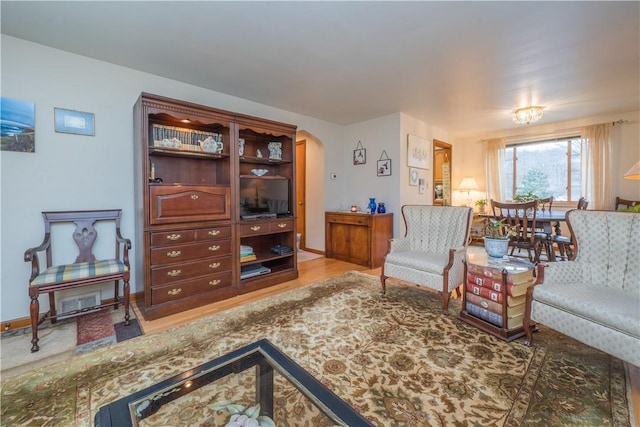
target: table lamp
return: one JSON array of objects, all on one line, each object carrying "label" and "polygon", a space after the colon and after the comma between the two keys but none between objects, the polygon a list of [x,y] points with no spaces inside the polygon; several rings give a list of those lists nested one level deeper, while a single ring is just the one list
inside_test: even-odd
[{"label": "table lamp", "polygon": [[467,201],[468,203],[464,206],[470,206],[471,202],[470,191],[479,189],[478,188],[477,183],[473,177],[467,177],[463,178],[459,186],[459,191],[466,191],[467,193]]},{"label": "table lamp", "polygon": [[640,161],[639,161],[634,165],[625,173],[624,178],[624,179],[639,180],[640,180]]}]

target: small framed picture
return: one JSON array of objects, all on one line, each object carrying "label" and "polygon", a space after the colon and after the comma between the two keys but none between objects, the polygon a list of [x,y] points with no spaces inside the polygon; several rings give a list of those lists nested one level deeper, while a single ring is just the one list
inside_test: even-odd
[{"label": "small framed picture", "polygon": [[353,165],[361,165],[366,164],[366,149],[364,149],[362,144],[359,140],[356,148],[353,152]]},{"label": "small framed picture", "polygon": [[420,194],[424,194],[425,190],[425,180],[424,178],[420,178],[418,184],[418,193]]},{"label": "small framed picture", "polygon": [[419,172],[417,168],[409,168],[409,185],[412,186],[417,186],[418,184],[419,176]]},{"label": "small framed picture", "polygon": [[58,108],[54,108],[54,117],[55,131],[61,133],[66,133],[91,136],[95,136],[94,114],[90,113],[64,109]]},{"label": "small framed picture", "polygon": [[386,159],[382,160],[378,160],[377,163],[377,175],[380,176],[391,176],[391,160],[389,159]]}]

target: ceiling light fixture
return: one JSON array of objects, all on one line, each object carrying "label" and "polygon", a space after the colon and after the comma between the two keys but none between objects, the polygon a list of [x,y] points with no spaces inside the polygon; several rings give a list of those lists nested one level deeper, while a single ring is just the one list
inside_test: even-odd
[{"label": "ceiling light fixture", "polygon": [[518,124],[529,124],[537,121],[541,119],[543,115],[543,107],[537,106],[529,106],[531,107],[520,108],[515,110],[515,115],[513,121]]}]

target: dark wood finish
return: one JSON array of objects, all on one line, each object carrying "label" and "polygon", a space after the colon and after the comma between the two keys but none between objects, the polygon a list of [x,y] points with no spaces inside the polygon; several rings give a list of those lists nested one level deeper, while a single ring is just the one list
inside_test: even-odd
[{"label": "dark wood finish", "polygon": [[[136,253],[138,263],[143,273],[144,292],[139,302],[145,319],[154,319],[257,289],[297,277],[296,253],[278,257],[268,251],[277,244],[295,247],[295,216],[260,221],[260,231],[249,235],[244,232],[257,224],[240,220],[240,176],[250,176],[254,179],[289,179],[292,193],[289,208],[292,213],[295,200],[295,126],[150,94],[142,93],[134,108],[135,162],[135,187],[136,211],[141,213],[136,220],[137,238],[144,243],[144,249]],[[254,245],[259,261],[272,269],[271,274],[241,281],[239,250],[241,244]],[[212,153],[201,151],[199,143],[206,135],[222,140],[222,152]],[[282,143],[282,158],[270,158],[269,145],[272,141]],[[165,147],[166,138],[180,140],[179,147]],[[265,177],[257,177],[250,171],[257,168],[268,169]],[[239,138],[245,139],[244,156],[239,156]]]},{"label": "dark wood finish", "polygon": [[640,204],[640,201],[635,201],[619,198],[621,197],[616,197],[615,204],[615,210],[617,210],[621,208],[626,208],[633,207],[639,204]]},{"label": "dark wood finish", "polygon": [[393,213],[377,214],[368,214],[344,212],[325,212],[325,225],[326,257],[366,266],[370,268],[377,268],[382,266],[388,247],[388,242],[393,236]]},{"label": "dark wood finish", "polygon": [[[110,210],[42,212],[45,228],[45,235],[42,243],[37,247],[26,249],[24,256],[24,260],[31,263],[31,275],[29,280],[30,312],[30,317],[32,332],[32,344],[31,353],[39,350],[38,326],[50,317],[51,323],[56,323],[58,317],[80,315],[105,307],[113,306],[116,310],[122,301],[125,311],[125,325],[129,326],[130,270],[128,252],[131,247],[131,240],[122,237],[120,227],[121,209]],[[114,224],[115,253],[113,259],[121,261],[125,267],[125,271],[91,276],[86,278],[57,280],[39,285],[31,285],[32,281],[43,272],[40,268],[38,253],[45,251],[46,257],[46,268],[53,267],[52,256],[52,224],[58,223],[74,223],[76,227],[72,234],[72,238],[77,245],[79,254],[73,263],[95,262],[96,258],[92,251],[98,233],[94,227],[95,222],[108,222]],[[114,280],[114,298],[113,302],[99,304],[79,310],[75,310],[57,315],[55,303],[55,292],[63,290],[102,283]],[[40,294],[49,294],[49,310],[41,316],[38,298]],[[123,297],[119,297],[119,283],[122,279],[123,285]]]},{"label": "dark wood finish", "polygon": [[491,205],[494,218],[503,222],[513,233],[510,237],[509,245],[511,248],[511,256],[517,248],[519,250],[523,249],[527,250],[528,256],[530,261],[534,261],[535,249],[536,214],[537,214],[538,202],[537,200],[521,203],[504,203],[491,200]]},{"label": "dark wood finish", "polygon": [[[507,286],[507,271],[495,266],[490,266],[487,262],[486,256],[469,256],[470,260],[465,260],[464,265],[465,288],[463,291],[462,308],[459,314],[459,319],[505,341],[509,342],[519,338],[526,334],[524,324],[526,320],[526,315],[527,306],[525,306],[525,314],[523,318],[523,325],[512,329],[508,328],[508,311],[507,303],[508,299]],[[466,289],[468,264],[479,265],[486,269],[490,270],[494,273],[494,277],[501,277],[502,281],[501,291],[502,295],[502,315],[503,323],[500,327],[473,315],[466,310]],[[528,293],[540,279],[538,276],[535,281],[527,290]],[[531,270],[536,267],[531,263]]]}]

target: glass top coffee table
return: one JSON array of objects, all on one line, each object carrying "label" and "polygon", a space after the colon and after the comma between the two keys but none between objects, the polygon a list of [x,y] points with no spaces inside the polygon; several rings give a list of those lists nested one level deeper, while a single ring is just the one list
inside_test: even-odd
[{"label": "glass top coffee table", "polygon": [[368,421],[291,359],[279,350],[265,338],[195,368],[113,402],[100,408],[94,419],[95,425],[99,427],[117,426],[186,425],[223,425],[243,415],[261,420],[272,420],[275,425],[352,426],[373,426]]}]

